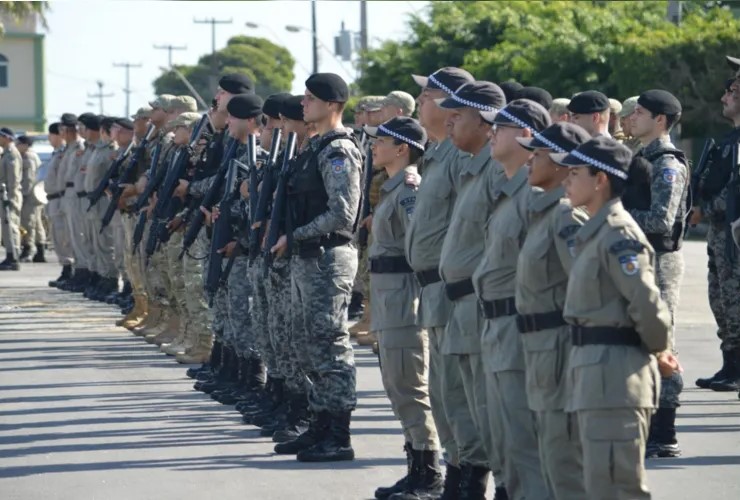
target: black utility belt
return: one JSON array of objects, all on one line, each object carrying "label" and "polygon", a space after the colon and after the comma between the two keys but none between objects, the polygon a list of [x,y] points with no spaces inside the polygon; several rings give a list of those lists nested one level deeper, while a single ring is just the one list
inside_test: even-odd
[{"label": "black utility belt", "polygon": [[349,244],[352,239],[338,234],[333,233],[324,237],[296,242],[296,254],[302,258],[318,258],[323,254],[324,250]]},{"label": "black utility belt", "polygon": [[416,278],[420,285],[423,287],[440,282],[442,279],[440,274],[438,268],[421,271],[415,273]]},{"label": "black utility belt", "polygon": [[640,346],[642,343],[640,336],[634,328],[624,327],[597,327],[571,326],[571,331],[572,343],[574,346],[597,345],[609,345]]},{"label": "black utility belt", "polygon": [[517,314],[514,297],[507,297],[509,298],[498,299],[490,301],[479,300],[479,309],[482,315],[487,319],[493,319],[501,317],[510,316]]},{"label": "black utility belt", "polygon": [[66,188],[70,188],[74,187],[74,182],[66,182],[65,186]]},{"label": "black utility belt", "polygon": [[563,318],[563,311],[559,310],[549,312],[526,315],[516,315],[517,326],[520,333],[529,333],[556,328],[567,325],[567,323]]},{"label": "black utility belt", "polygon": [[376,274],[388,274],[411,273],[413,272],[405,257],[406,256],[387,256],[383,257],[378,257],[369,259],[369,272]]},{"label": "black utility belt", "polygon": [[47,200],[51,201],[62,197],[64,193],[64,189],[63,191],[57,193],[49,194],[47,196]]},{"label": "black utility belt", "polygon": [[77,192],[76,194],[78,198],[83,198],[87,196],[89,194],[85,191],[80,191],[82,192]]},{"label": "black utility belt", "polygon": [[445,291],[447,296],[451,301],[455,301],[466,296],[474,293],[475,291],[472,282],[472,278],[467,279],[451,283],[445,283]]}]

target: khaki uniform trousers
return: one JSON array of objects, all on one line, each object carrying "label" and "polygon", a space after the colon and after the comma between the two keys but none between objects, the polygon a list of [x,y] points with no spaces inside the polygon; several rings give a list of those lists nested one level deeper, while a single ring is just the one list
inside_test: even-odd
[{"label": "khaki uniform trousers", "polygon": [[429,355],[429,343],[427,331],[415,326],[379,330],[375,333],[378,339],[382,380],[394,413],[401,423],[406,442],[411,443],[413,450],[435,450],[439,448],[437,433],[432,415],[428,389]]},{"label": "khaki uniform trousers", "polygon": [[132,254],[133,238],[133,234],[135,226],[138,220],[138,216],[126,214],[122,216],[125,240],[122,252],[127,276],[131,284],[133,290],[133,294],[139,296],[147,296],[145,279],[139,256],[138,249],[136,254]]}]

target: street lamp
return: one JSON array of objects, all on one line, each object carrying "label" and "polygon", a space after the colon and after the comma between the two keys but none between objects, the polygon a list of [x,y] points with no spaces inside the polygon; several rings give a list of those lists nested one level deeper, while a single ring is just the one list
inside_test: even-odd
[{"label": "street lamp", "polygon": [[[252,22],[246,22],[245,26],[251,29],[258,29],[263,28],[270,32],[278,43],[287,48],[287,45],[278,34],[268,25]],[[311,71],[302,63],[298,59],[296,62],[306,73],[310,75]]]}]

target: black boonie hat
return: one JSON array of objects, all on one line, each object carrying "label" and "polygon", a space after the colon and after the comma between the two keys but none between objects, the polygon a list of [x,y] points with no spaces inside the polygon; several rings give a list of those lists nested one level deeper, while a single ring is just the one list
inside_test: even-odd
[{"label": "black boonie hat", "polygon": [[681,104],[675,96],[665,90],[655,89],[654,89],[643,92],[639,97],[637,103],[641,106],[654,114],[675,115],[681,112],[682,108]]},{"label": "black boonie hat", "polygon": [[272,118],[279,119],[281,104],[287,98],[291,97],[291,94],[287,93],[279,93],[268,96],[263,105],[262,112],[266,115]]},{"label": "black boonie hat", "polygon": [[263,102],[261,98],[254,94],[238,94],[230,99],[227,105],[227,112],[232,116],[238,119],[246,119],[255,117],[262,114]]},{"label": "black boonie hat", "polygon": [[327,102],[336,102],[343,103],[347,101],[349,97],[349,90],[347,84],[339,75],[332,73],[317,73],[310,76],[305,82],[306,88],[315,96],[321,100]]},{"label": "black boonie hat", "polygon": [[529,129],[533,132],[541,131],[550,126],[552,122],[548,110],[538,103],[527,99],[517,99],[508,104],[496,114],[485,112],[481,112],[484,119],[490,123],[497,125]]},{"label": "black boonie hat", "polygon": [[506,98],[501,88],[497,85],[491,82],[485,81],[475,81],[463,85],[447,98],[437,99],[434,101],[441,107],[451,109],[466,107],[474,108],[480,111],[495,114],[500,109],[506,105]]},{"label": "black boonie hat", "polygon": [[221,77],[217,85],[223,89],[223,90],[232,94],[254,94],[254,83],[248,76],[240,74],[228,74]]},{"label": "black boonie hat", "polygon": [[516,137],[517,142],[523,147],[528,150],[541,149],[551,149],[558,153],[568,153],[582,144],[588,141],[591,137],[589,133],[581,127],[575,124],[567,122],[558,122],[548,127],[541,132],[534,132],[533,137],[528,138],[522,137]]},{"label": "black boonie hat", "polygon": [[304,121],[303,107],[302,104],[303,96],[296,95],[294,96],[290,96],[282,101],[280,108],[280,114],[288,119],[298,121]]},{"label": "black boonie hat", "polygon": [[515,100],[519,91],[524,88],[523,85],[518,82],[514,81],[507,81],[499,84],[499,86],[503,91],[506,97],[506,101],[509,102]]},{"label": "black boonie hat", "polygon": [[115,124],[116,124],[122,128],[128,130],[133,130],[134,126],[134,125],[133,121],[127,118],[118,118],[115,120]]},{"label": "black boonie hat", "polygon": [[61,116],[60,120],[60,124],[63,126],[72,127],[76,126],[78,122],[78,118],[75,114],[69,113],[65,113]]},{"label": "black boonie hat", "polygon": [[463,85],[475,81],[474,77],[467,71],[463,69],[455,67],[444,67],[437,70],[427,77],[419,75],[412,74],[412,78],[420,87],[441,90],[448,94],[452,94]]},{"label": "black boonie hat", "polygon": [[610,104],[607,96],[598,91],[592,90],[588,90],[574,95],[566,108],[572,113],[579,114],[586,114],[602,112],[610,108]]},{"label": "black boonie hat", "polygon": [[423,152],[427,141],[427,133],[417,120],[407,117],[395,117],[376,127],[365,126],[364,129],[369,136],[374,137],[379,137],[383,136],[390,137],[397,139]]},{"label": "black boonie hat", "polygon": [[594,167],[608,174],[626,181],[633,153],[628,148],[612,138],[604,136],[596,136],[569,153],[550,153],[550,157],[554,162],[567,167],[578,167],[586,165]]},{"label": "black boonie hat", "polygon": [[552,105],[553,99],[551,94],[546,89],[530,86],[521,88],[516,94],[516,99],[527,99],[538,103],[549,110]]}]

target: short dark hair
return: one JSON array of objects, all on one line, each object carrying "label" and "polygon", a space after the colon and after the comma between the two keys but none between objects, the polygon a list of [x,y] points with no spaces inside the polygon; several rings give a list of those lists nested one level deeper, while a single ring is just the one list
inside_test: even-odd
[{"label": "short dark hair", "polygon": [[[666,132],[670,131],[673,127],[675,125],[679,122],[682,116],[680,112],[675,114],[669,115],[663,115],[666,116]],[[651,112],[651,118],[655,118],[660,114]]]}]

